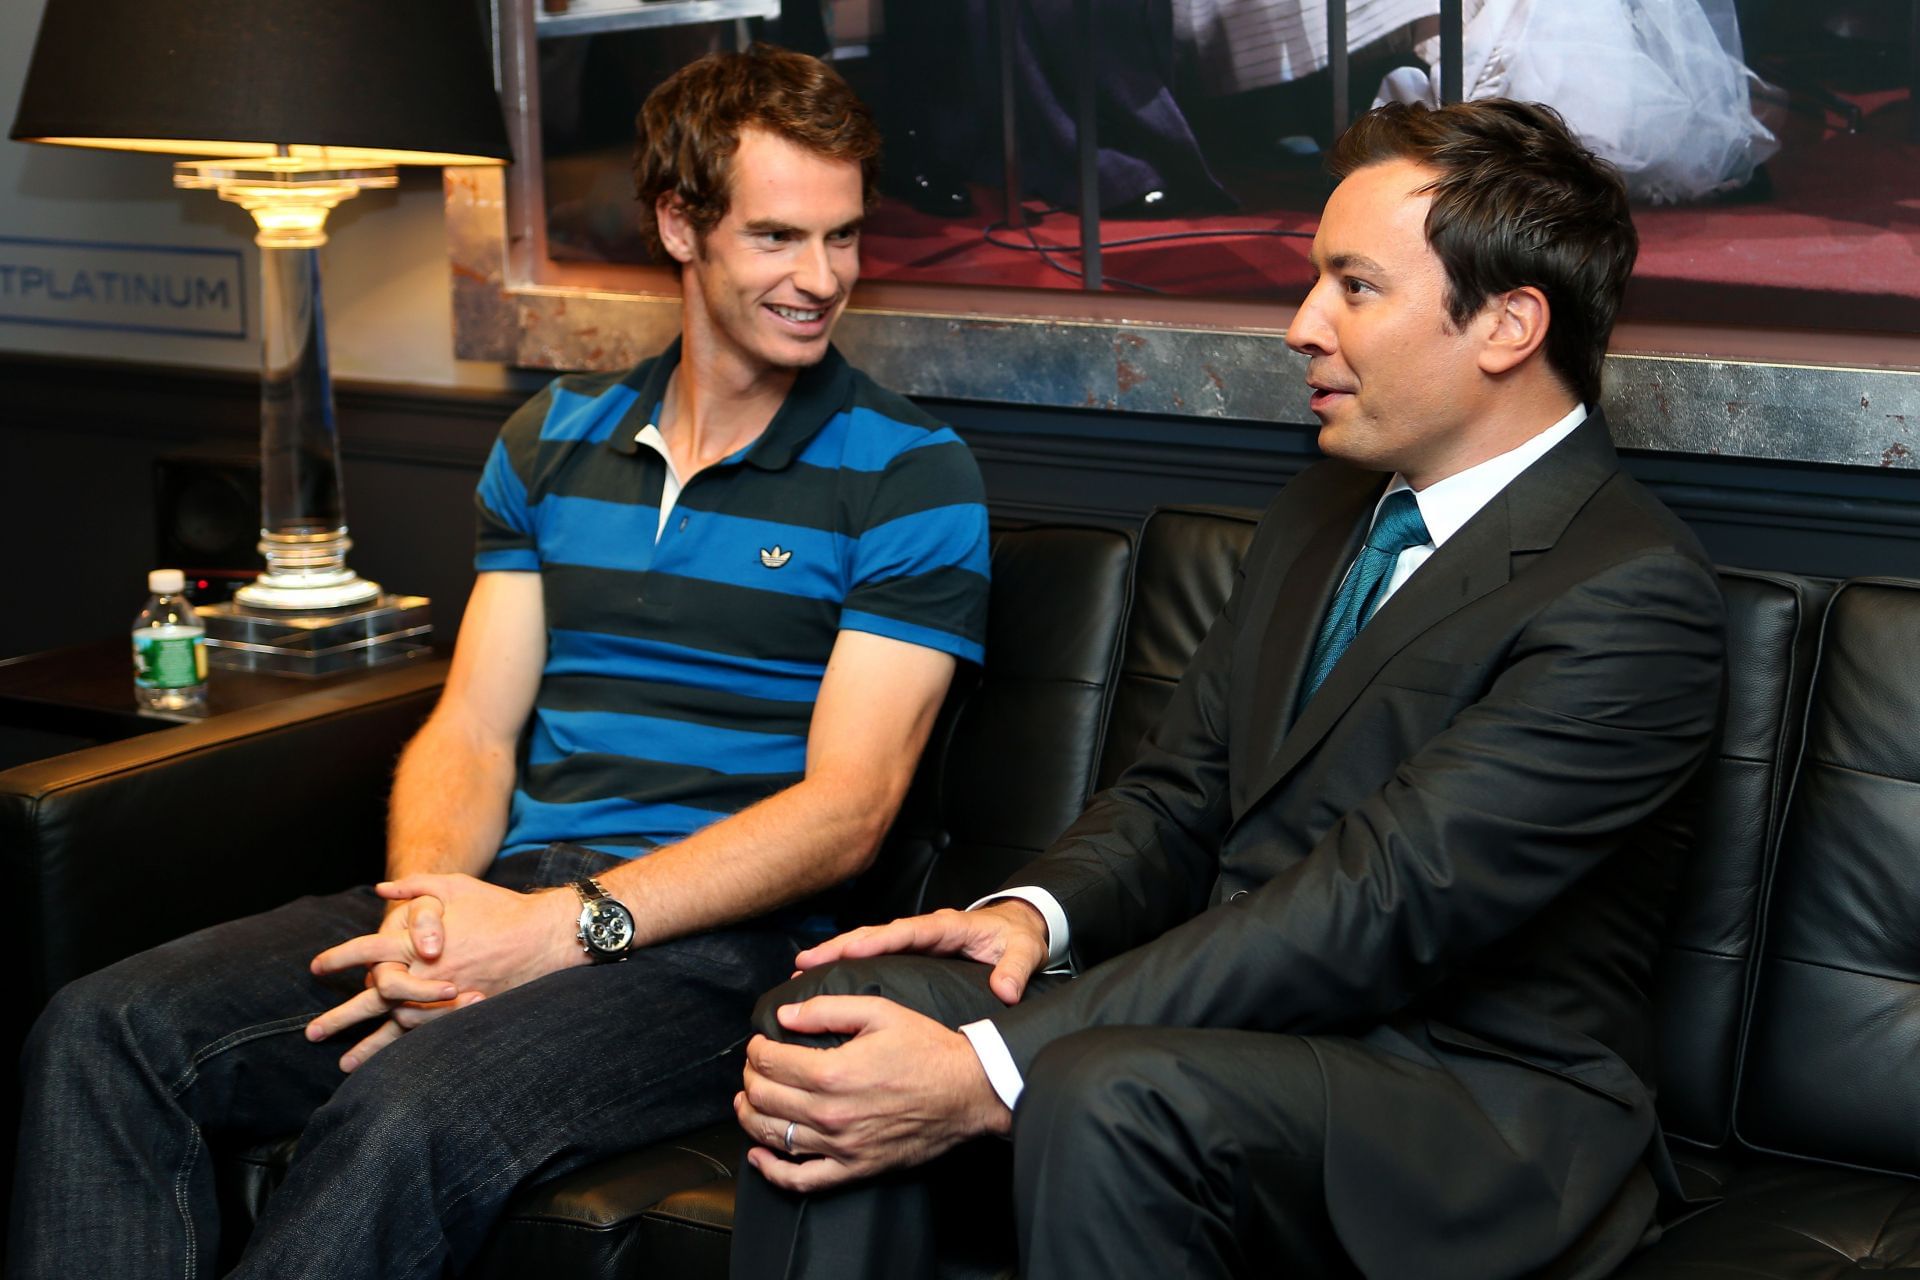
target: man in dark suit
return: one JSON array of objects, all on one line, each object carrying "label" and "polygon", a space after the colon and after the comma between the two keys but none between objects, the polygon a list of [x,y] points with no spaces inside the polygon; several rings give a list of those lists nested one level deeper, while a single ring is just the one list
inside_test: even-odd
[{"label": "man in dark suit", "polygon": [[1326,461],[1289,484],[1264,516],[1232,593],[1137,762],[1054,846],[984,904],[851,933],[800,956],[801,977],[764,1000],[736,1113],[754,1142],[738,1205],[735,1274],[911,1274],[931,1268],[932,1158],[980,1133],[1011,1135],[1017,1240],[1026,1277],[1260,1273],[1452,1278],[1604,1276],[1646,1237],[1672,1181],[1650,1099],[1650,969],[1723,696],[1724,616],[1710,564],[1688,531],[1620,468],[1597,410],[1602,352],[1637,246],[1620,180],[1543,107],[1483,101],[1434,111],[1389,106],[1360,119],[1334,153],[1337,187],[1313,244],[1318,277],[1287,337],[1306,356]]}]

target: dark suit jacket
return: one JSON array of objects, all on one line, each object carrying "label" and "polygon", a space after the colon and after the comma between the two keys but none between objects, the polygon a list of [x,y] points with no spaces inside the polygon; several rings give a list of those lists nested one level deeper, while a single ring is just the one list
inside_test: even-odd
[{"label": "dark suit jacket", "polygon": [[1022,1071],[1049,1042],[1086,1026],[1226,1027],[1310,1034],[1329,1090],[1326,1192],[1341,1241],[1369,1276],[1600,1275],[1635,1245],[1653,1213],[1655,1171],[1667,1169],[1650,1100],[1650,970],[1722,700],[1725,616],[1712,567],[1691,534],[1620,467],[1597,413],[1494,498],[1383,605],[1296,720],[1298,689],[1320,621],[1366,530],[1386,477],[1329,461],[1292,481],[1263,517],[1232,594],[1135,765],[1053,847],[1009,882],[1048,888],[1067,912],[1079,977],[994,1018]]}]

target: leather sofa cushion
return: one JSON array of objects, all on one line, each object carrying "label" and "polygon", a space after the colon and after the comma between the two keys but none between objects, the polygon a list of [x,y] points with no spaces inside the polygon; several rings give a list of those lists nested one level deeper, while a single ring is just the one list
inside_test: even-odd
[{"label": "leather sofa cushion", "polygon": [[1731,1136],[1735,1065],[1763,887],[1776,841],[1780,796],[1790,776],[1790,752],[1797,743],[1819,614],[1827,593],[1816,583],[1784,575],[1722,569],[1718,577],[1728,608],[1728,698],[1719,753],[1710,764],[1709,791],[1699,844],[1682,878],[1656,976],[1657,1078],[1661,1120],[1669,1135],[1713,1147]]},{"label": "leather sofa cushion", "polygon": [[1231,508],[1166,507],[1155,510],[1144,523],[1133,575],[1134,607],[1128,625],[1099,767],[1096,790],[1110,786],[1135,758],[1145,737],[1160,718],[1184,670],[1232,591],[1239,567],[1258,522],[1258,512]]},{"label": "leather sofa cushion", "polygon": [[523,1280],[528,1276],[611,1277],[639,1280],[726,1275],[733,1209],[733,1175],[744,1146],[737,1126],[727,1123],[606,1161],[554,1180],[516,1198],[498,1224],[476,1263],[462,1274],[469,1280]]},{"label": "leather sofa cushion", "polygon": [[1714,1191],[1724,1198],[1716,1205],[1669,1228],[1659,1242],[1615,1273],[1616,1280],[1829,1280],[1920,1272],[1920,1183],[1887,1175],[1766,1159],[1734,1169]]},{"label": "leather sofa cushion", "polygon": [[1092,791],[1099,734],[1107,710],[1126,606],[1133,541],[1123,533],[1095,528],[1038,526],[995,534],[985,670],[920,772],[928,791],[923,810],[935,857],[921,892],[878,904],[883,915],[905,914],[924,907],[963,906],[998,887],[1008,875],[1039,853],[1080,813]]},{"label": "leather sofa cushion", "polygon": [[1856,580],[1839,588],[1827,613],[1809,706],[1805,748],[1783,826],[1742,1069],[1737,1125],[1742,1140],[1760,1150],[1920,1176],[1920,1117],[1916,1117],[1914,1064],[1920,1051],[1920,688],[1920,583]]}]

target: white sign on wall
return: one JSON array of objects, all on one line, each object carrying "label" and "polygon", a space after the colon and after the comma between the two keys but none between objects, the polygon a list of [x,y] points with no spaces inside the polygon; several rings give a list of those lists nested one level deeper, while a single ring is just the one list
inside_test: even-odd
[{"label": "white sign on wall", "polygon": [[246,338],[246,295],[242,254],[236,249],[193,248],[0,236],[0,322],[60,327],[238,339]]}]

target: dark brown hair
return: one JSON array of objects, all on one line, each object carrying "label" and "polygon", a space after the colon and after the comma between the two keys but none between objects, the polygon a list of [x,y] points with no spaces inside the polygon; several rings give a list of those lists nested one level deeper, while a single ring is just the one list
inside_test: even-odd
[{"label": "dark brown hair", "polygon": [[681,68],[649,94],[637,117],[633,173],[642,234],[654,259],[668,262],[659,233],[655,206],[663,193],[678,197],[696,231],[702,235],[720,221],[730,206],[732,159],[745,129],[760,129],[829,159],[857,162],[862,168],[864,202],[873,205],[881,139],[870,112],[836,71],[816,58],[759,42],[743,52],[709,54]]},{"label": "dark brown hair", "polygon": [[1550,106],[1489,98],[1435,109],[1391,103],[1364,114],[1341,136],[1328,160],[1336,179],[1376,163],[1402,158],[1438,171],[1438,177],[1424,189],[1433,197],[1425,228],[1428,243],[1447,271],[1449,319],[1461,327],[1495,295],[1529,284],[1542,290],[1551,311],[1544,352],[1549,365],[1588,406],[1599,402],[1602,358],[1639,247],[1623,181],[1615,168],[1582,145]]}]

